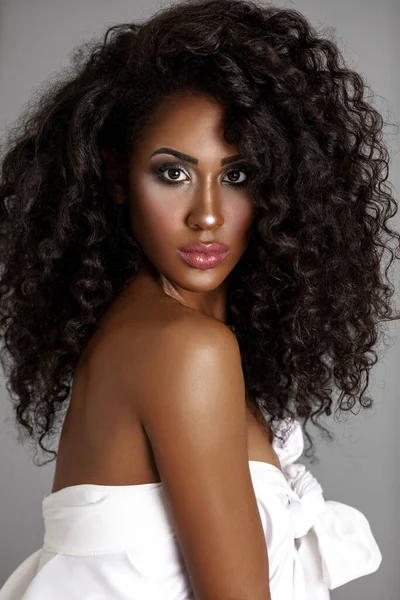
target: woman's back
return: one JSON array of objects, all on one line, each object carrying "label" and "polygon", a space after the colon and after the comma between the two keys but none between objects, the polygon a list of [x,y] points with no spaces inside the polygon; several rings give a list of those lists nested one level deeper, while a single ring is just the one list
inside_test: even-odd
[{"label": "woman's back", "polygon": [[[166,294],[147,276],[135,278],[122,297],[117,299],[106,314],[82,355],[75,374],[71,398],[62,429],[52,491],[56,492],[64,487],[85,483],[108,485],[129,485],[161,481],[149,442],[137,412],[137,398],[130,387],[129,395],[122,385],[124,368],[134,374],[139,386],[150,378],[157,377],[146,359],[146,348],[151,356],[152,344],[159,344],[163,337],[163,332],[173,320],[177,321],[183,317],[190,318],[194,326],[210,319],[180,304]],[[271,433],[256,404],[248,401],[246,406],[249,460],[261,460],[279,466],[279,461],[271,443]]]}]

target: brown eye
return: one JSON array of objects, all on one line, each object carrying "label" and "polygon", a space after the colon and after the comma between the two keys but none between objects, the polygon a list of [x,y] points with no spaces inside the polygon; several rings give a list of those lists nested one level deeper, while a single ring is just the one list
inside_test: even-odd
[{"label": "brown eye", "polygon": [[[186,181],[186,179],[178,179],[179,174],[186,174],[186,172],[182,169],[180,165],[168,163],[163,163],[155,169],[155,174],[158,179],[163,183],[170,185],[180,185]],[[166,172],[168,176],[164,176]]]},{"label": "brown eye", "polygon": [[[163,169],[162,173],[167,173],[168,175],[168,177],[172,177],[173,180],[177,180],[177,178],[182,171],[179,169],[173,168]],[[170,174],[172,173],[173,175]]]},{"label": "brown eye", "polygon": [[[246,171],[242,169],[236,168],[228,171],[226,175],[232,176],[231,175],[233,174],[233,181],[228,181],[228,185],[230,185],[234,187],[241,187],[247,184],[247,179],[248,179]],[[244,175],[244,178],[240,176],[240,174]]]}]

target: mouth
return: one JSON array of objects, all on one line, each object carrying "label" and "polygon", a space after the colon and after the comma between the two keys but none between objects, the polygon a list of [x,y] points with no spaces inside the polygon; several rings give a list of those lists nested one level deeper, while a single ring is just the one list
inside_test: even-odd
[{"label": "mouth", "polygon": [[203,252],[193,251],[184,251],[179,248],[178,252],[181,257],[186,263],[195,268],[204,270],[213,268],[221,264],[228,254],[229,253],[229,249],[222,252],[214,251]]}]

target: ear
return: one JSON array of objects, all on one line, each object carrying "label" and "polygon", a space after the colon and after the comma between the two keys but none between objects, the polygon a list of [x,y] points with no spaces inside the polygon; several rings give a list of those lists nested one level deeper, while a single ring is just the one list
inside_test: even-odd
[{"label": "ear", "polygon": [[113,185],[112,192],[114,200],[117,204],[123,204],[126,200],[126,195],[125,191],[123,187],[120,183],[116,183]]}]

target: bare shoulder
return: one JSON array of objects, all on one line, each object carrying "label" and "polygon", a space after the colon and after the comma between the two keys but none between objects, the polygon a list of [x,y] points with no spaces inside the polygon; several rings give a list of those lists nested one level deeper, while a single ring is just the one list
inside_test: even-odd
[{"label": "bare shoulder", "polygon": [[[139,416],[151,406],[162,410],[163,406],[179,405],[186,398],[185,404],[187,409],[188,403],[193,402],[192,412],[194,411],[207,386],[216,390],[220,387],[220,397],[217,404],[215,398],[203,399],[197,409],[207,415],[210,409],[225,411],[225,418],[229,418],[228,408],[244,412],[245,408],[244,396],[245,392],[239,346],[235,336],[225,324],[205,316],[186,313],[169,323],[156,337],[151,340],[146,365],[153,375],[152,380],[141,377],[144,387],[139,395],[140,399],[138,407]],[[191,394],[173,393],[180,389],[186,390],[191,389]],[[160,384],[165,384],[165,398],[160,393]]]},{"label": "bare shoulder", "polygon": [[[136,320],[125,323],[105,339],[107,343],[103,343],[103,354],[106,361],[112,361],[114,365],[114,379],[121,385],[121,393],[125,382],[128,386],[127,390],[133,408],[138,416],[145,398],[151,397],[157,401],[152,386],[166,378],[173,378],[176,385],[181,385],[183,378],[192,376],[194,368],[206,375],[206,358],[214,361],[214,370],[208,370],[207,376],[211,377],[215,373],[221,377],[230,373],[226,385],[239,386],[244,395],[240,352],[237,340],[232,332],[224,323],[183,307],[176,310],[172,307],[168,311],[145,320]],[[232,371],[237,376],[232,379]]]},{"label": "bare shoulder", "polygon": [[204,351],[213,349],[219,353],[228,354],[228,359],[240,359],[239,345],[235,336],[231,330],[222,322],[212,318],[190,311],[191,312],[181,314],[180,317],[170,322],[169,326],[165,328],[163,334],[164,348],[175,349],[180,353],[189,351],[193,353],[193,358]]},{"label": "bare shoulder", "polygon": [[[185,313],[184,317],[173,322],[161,332],[158,344],[151,343],[147,349],[146,365],[149,377],[141,377],[141,387],[137,408],[142,425],[148,437],[171,510],[177,535],[196,597],[200,600],[234,598],[238,600],[251,597],[255,600],[269,598],[268,558],[264,533],[252,484],[248,461],[245,389],[238,343],[233,333],[222,322]],[[137,391],[137,381],[131,384]]]}]

